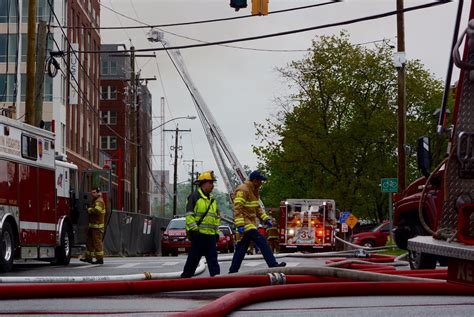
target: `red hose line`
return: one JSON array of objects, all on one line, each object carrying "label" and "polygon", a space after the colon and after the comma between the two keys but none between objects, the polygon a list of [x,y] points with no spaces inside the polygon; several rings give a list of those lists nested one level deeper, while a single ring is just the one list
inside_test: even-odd
[{"label": "red hose line", "polygon": [[[120,281],[98,282],[73,283],[23,284],[0,284],[0,299],[19,299],[73,297],[85,297],[142,294],[164,292],[206,289],[232,288],[251,287],[270,285],[269,277],[265,275],[260,276],[225,276],[201,278],[160,280],[136,281]],[[336,278],[301,275],[295,275],[293,276],[286,276],[286,284],[300,283],[334,282],[340,280]]]},{"label": "red hose line", "polygon": [[272,300],[276,300],[296,298],[321,297],[385,295],[461,295],[470,296],[474,295],[474,287],[444,282],[342,282],[340,283],[328,283],[267,286],[237,291],[223,296],[209,304],[194,310],[170,315],[175,317],[194,316],[224,316],[238,308],[251,304]]}]

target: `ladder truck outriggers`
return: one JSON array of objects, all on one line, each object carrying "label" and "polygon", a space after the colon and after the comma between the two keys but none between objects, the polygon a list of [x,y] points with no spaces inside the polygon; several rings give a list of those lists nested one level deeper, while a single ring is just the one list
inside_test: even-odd
[{"label": "ladder truck outriggers", "polygon": [[[419,139],[417,152],[418,164],[424,176],[412,183],[401,193],[395,196],[394,223],[394,240],[400,248],[409,250],[410,264],[413,269],[433,269],[437,263],[448,266],[448,280],[474,285],[474,75],[474,0],[471,1],[470,20],[466,30],[460,38],[457,33],[462,10],[462,0],[459,5],[458,16],[454,34],[452,58],[461,71],[456,91],[456,95],[451,128],[447,131],[449,135],[447,157],[431,172],[431,155],[429,150],[430,140],[426,136]],[[452,62],[450,61],[444,96],[438,124],[438,132],[445,132],[446,110],[446,101],[451,80]],[[464,37],[466,33],[464,61],[459,55],[459,47]]]}]

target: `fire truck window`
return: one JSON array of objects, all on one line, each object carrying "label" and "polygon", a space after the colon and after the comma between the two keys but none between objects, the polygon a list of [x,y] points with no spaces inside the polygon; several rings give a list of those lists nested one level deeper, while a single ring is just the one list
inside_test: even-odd
[{"label": "fire truck window", "polygon": [[22,157],[32,160],[37,160],[37,139],[26,135],[22,135]]}]

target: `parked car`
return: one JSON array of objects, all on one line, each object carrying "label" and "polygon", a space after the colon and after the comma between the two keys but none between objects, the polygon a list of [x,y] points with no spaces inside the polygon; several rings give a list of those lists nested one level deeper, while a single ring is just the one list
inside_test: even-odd
[{"label": "parked car", "polygon": [[219,237],[217,241],[217,251],[221,253],[228,253],[229,251],[229,247],[227,238],[222,231],[219,230]]},{"label": "parked car", "polygon": [[220,227],[219,225],[219,230],[223,233],[227,242],[227,251],[231,253],[233,253],[235,248],[235,239],[234,234],[232,230],[229,226],[225,225],[221,225]]},{"label": "parked car", "polygon": [[385,246],[387,242],[388,238],[390,234],[390,221],[385,221],[370,231],[362,232],[352,235],[351,242],[355,244],[360,245],[367,247],[376,247]]},{"label": "parked car", "polygon": [[186,235],[185,225],[186,223],[185,217],[181,217],[172,219],[166,228],[162,228],[161,250],[162,256],[174,255],[178,255],[178,253],[187,253],[191,247],[191,243],[188,239]]}]

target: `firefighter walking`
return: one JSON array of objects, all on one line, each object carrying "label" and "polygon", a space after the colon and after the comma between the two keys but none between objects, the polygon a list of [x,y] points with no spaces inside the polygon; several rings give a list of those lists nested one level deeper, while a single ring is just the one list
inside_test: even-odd
[{"label": "firefighter walking", "polygon": [[[104,251],[103,250],[103,245],[104,223],[106,210],[104,201],[99,188],[92,188],[91,193],[93,199],[91,207],[87,208],[88,216],[88,225],[86,247],[86,251],[80,261],[95,264],[103,264]],[[96,262],[92,261],[95,256]]]},{"label": "firefighter walking", "polygon": [[285,262],[278,263],[275,258],[265,238],[257,231],[256,218],[258,217],[262,222],[266,222],[268,226],[272,226],[272,222],[269,216],[262,209],[259,202],[259,190],[261,185],[267,178],[258,171],[253,171],[249,176],[249,180],[243,183],[236,189],[234,197],[234,218],[235,224],[239,233],[242,237],[238,243],[232,261],[229,273],[233,273],[238,272],[245,255],[250,242],[253,241],[260,249],[268,267],[279,267],[287,266]]},{"label": "firefighter walking", "polygon": [[220,268],[217,259],[217,255],[216,238],[219,234],[220,217],[219,216],[216,202],[211,193],[214,187],[215,178],[213,171],[206,171],[199,175],[197,182],[199,186],[188,198],[186,209],[186,231],[191,242],[191,246],[181,277],[188,278],[193,276],[202,256],[205,256],[210,276],[214,276],[220,274]]}]

